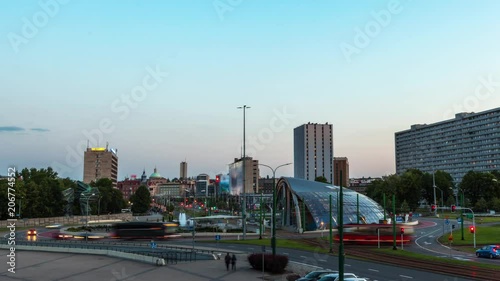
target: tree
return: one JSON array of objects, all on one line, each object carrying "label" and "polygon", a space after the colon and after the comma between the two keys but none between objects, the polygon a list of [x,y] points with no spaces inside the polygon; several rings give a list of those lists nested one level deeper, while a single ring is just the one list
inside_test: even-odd
[{"label": "tree", "polygon": [[149,209],[152,202],[151,196],[149,190],[145,185],[141,185],[134,194],[134,195],[131,196],[130,200],[132,203],[132,212],[135,213],[146,213]]},{"label": "tree", "polygon": [[474,206],[476,211],[483,212],[487,211],[488,207],[488,202],[482,197],[476,202],[475,206]]},{"label": "tree", "polygon": [[460,184],[460,188],[464,193],[465,196],[469,201],[472,206],[476,206],[476,203],[482,198],[490,198],[499,197],[500,189],[499,184],[495,177],[492,173],[484,172],[478,172],[470,171],[464,175]]},{"label": "tree", "polygon": [[325,177],[323,176],[319,176],[315,178],[315,180],[316,182],[329,183]]}]

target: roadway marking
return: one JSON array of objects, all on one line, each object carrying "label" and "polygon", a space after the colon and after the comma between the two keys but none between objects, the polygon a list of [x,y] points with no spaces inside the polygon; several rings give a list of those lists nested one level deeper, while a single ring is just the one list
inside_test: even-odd
[{"label": "roadway marking", "polygon": [[323,259],[318,259],[318,261],[325,262],[327,262],[327,260]]},{"label": "roadway marking", "polygon": [[289,255],[289,253],[282,253],[285,255]]},{"label": "roadway marking", "polygon": [[431,245],[433,243],[425,241],[424,240],[424,244],[429,245]]},{"label": "roadway marking", "polygon": [[352,265],[346,264],[343,265],[350,267]]},{"label": "roadway marking", "polygon": [[413,277],[404,275],[398,275],[403,278],[413,279]]},{"label": "roadway marking", "polygon": [[308,257],[304,256],[300,256],[301,258],[308,259]]},{"label": "roadway marking", "polygon": [[379,270],[373,269],[368,269],[369,271],[378,272],[379,272]]}]

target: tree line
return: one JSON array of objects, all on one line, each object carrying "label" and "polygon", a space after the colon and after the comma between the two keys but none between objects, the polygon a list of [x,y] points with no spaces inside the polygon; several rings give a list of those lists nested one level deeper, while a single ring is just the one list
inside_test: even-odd
[{"label": "tree line", "polygon": [[[500,211],[500,172],[496,171],[492,172],[479,172],[469,171],[463,178],[459,184],[455,184],[450,174],[439,170],[434,173],[425,173],[417,169],[410,169],[400,175],[395,174],[383,177],[372,182],[366,189],[367,195],[383,206],[383,197],[386,197],[385,209],[392,209],[392,199],[394,194],[396,199],[395,203],[397,211],[404,212],[415,211],[419,206],[421,201],[425,200],[429,205],[434,204],[434,185],[436,186],[435,195],[437,205],[449,206],[458,204],[461,205],[461,195],[463,194],[465,207],[473,208],[475,211],[484,212],[488,210],[493,210]],[[458,192],[459,196],[455,196],[453,192]]]},{"label": "tree line", "polygon": [[[16,218],[30,218],[64,216],[67,213],[74,215],[82,215],[79,200],[77,196],[78,190],[76,181],[69,178],[60,178],[57,173],[50,166],[46,169],[26,168],[15,173],[15,188]],[[126,207],[126,203],[120,190],[113,188],[111,180],[106,178],[90,184],[99,189],[99,198],[88,202],[91,209],[91,214],[97,214],[98,210],[102,214],[117,213]],[[0,179],[0,219],[4,220],[8,218],[8,195],[9,181],[6,179]],[[68,213],[66,208],[69,203],[65,200],[64,191],[68,189],[72,189],[74,195],[71,204],[71,210]]]}]

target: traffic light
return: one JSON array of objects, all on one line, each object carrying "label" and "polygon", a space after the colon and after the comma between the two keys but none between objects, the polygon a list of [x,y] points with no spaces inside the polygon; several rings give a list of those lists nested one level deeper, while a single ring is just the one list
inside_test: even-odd
[{"label": "traffic light", "polygon": [[404,234],[404,228],[401,228],[401,234]]},{"label": "traffic light", "polygon": [[471,234],[475,233],[475,227],[474,226],[470,226],[469,229],[470,229],[470,233],[473,233]]},{"label": "traffic light", "polygon": [[436,205],[431,205],[431,211],[433,211],[433,213],[436,209]]},{"label": "traffic light", "polygon": [[218,183],[220,182],[220,175],[216,175],[216,177],[215,182]]},{"label": "traffic light", "polygon": [[451,205],[451,211],[454,212],[456,211],[456,206],[455,205]]}]

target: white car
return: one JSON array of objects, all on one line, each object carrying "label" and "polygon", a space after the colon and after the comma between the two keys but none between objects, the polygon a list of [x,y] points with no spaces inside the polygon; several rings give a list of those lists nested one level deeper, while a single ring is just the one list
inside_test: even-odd
[{"label": "white car", "polygon": [[[334,273],[332,274],[328,274],[323,276],[318,280],[321,281],[335,281],[339,280],[339,273]],[[344,273],[344,280],[347,278],[357,278],[357,276],[355,274],[351,273]]]},{"label": "white car", "polygon": [[46,228],[49,229],[60,229],[62,226],[62,224],[60,224],[56,223],[56,224],[47,225]]}]

